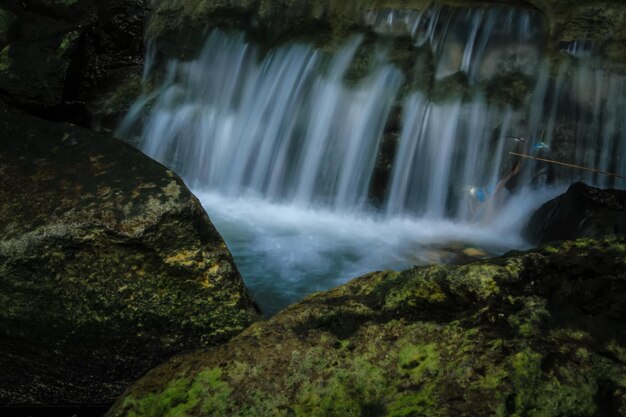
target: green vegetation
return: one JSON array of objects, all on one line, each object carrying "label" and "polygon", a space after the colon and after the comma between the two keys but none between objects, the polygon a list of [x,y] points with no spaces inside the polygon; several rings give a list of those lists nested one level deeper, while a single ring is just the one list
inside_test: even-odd
[{"label": "green vegetation", "polygon": [[136,401],[131,396],[125,400],[124,405],[132,409],[129,417],[141,416],[182,417],[192,415],[193,411],[206,415],[226,415],[226,400],[232,390],[228,384],[222,381],[220,368],[201,371],[191,379],[182,378],[171,381],[162,392],[147,395]]},{"label": "green vegetation", "polygon": [[[183,416],[218,416],[224,409],[231,416],[423,416],[428,417],[488,415],[502,417],[522,416],[545,417],[589,417],[601,414],[609,403],[622,413],[626,410],[626,347],[614,339],[611,323],[602,311],[616,301],[611,284],[625,257],[624,238],[601,241],[584,240],[551,246],[541,250],[459,266],[433,266],[416,268],[400,273],[373,273],[333,290],[309,297],[266,322],[258,323],[226,345],[176,359],[149,373],[111,410],[109,417],[170,416],[164,412],[146,412],[147,403],[171,404],[177,397],[175,410],[185,410]],[[577,298],[589,291],[603,303],[590,329],[587,313],[577,310]],[[193,375],[199,370],[214,376],[212,383],[196,384]],[[559,304],[549,302],[556,294],[550,288],[558,288]],[[206,402],[214,405],[212,410],[201,409]],[[219,380],[215,380],[215,367],[219,367]],[[185,394],[173,395],[182,386]],[[195,387],[203,391],[196,398]],[[594,265],[587,265],[590,258],[595,259]]]},{"label": "green vegetation", "polygon": [[73,31],[66,34],[61,41],[57,50],[57,56],[62,57],[68,52],[74,43],[80,35],[81,31]]}]

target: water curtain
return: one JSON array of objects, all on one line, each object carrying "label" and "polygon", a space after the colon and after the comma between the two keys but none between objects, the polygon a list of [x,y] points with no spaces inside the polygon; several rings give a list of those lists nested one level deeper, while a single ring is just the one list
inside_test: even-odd
[{"label": "water curtain", "polygon": [[[593,46],[581,39],[565,46],[558,60],[543,55],[544,35],[539,15],[532,10],[503,7],[460,9],[433,7],[423,12],[400,10],[370,11],[363,16],[364,24],[382,37],[366,69],[356,81],[350,78],[353,64],[364,45],[362,36],[356,34],[331,56],[303,43],[290,43],[263,54],[242,35],[212,30],[200,55],[190,62],[169,61],[160,88],[139,99],[119,130],[120,137],[138,134],[143,151],[179,171],[193,187],[215,190],[226,196],[255,195],[273,201],[325,207],[344,212],[375,208],[384,216],[420,216],[467,219],[477,218],[474,203],[505,196],[524,186],[580,180],[600,186],[626,187],[624,179],[513,157],[510,152],[545,156],[553,159],[619,173],[626,173],[626,77],[604,71],[594,57]],[[406,72],[394,65],[388,38],[409,36],[416,55],[415,65]],[[384,159],[392,161],[389,167],[380,166]],[[393,119],[401,120],[394,133]]]}]

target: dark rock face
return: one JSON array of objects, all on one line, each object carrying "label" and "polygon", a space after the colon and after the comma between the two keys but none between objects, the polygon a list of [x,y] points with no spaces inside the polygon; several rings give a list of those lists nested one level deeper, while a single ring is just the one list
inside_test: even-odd
[{"label": "dark rock face", "polygon": [[566,193],[546,203],[533,214],[524,232],[527,239],[534,243],[541,243],[558,240],[568,240],[583,237],[598,238],[608,234],[626,234],[626,190],[604,190],[588,186],[579,182],[571,186]]},{"label": "dark rock face", "polygon": [[[153,10],[147,28],[147,38],[159,39],[168,45],[174,37],[179,49],[181,45],[181,29],[189,30],[208,25],[214,25],[249,30],[255,39],[277,44],[289,39],[314,36],[318,43],[334,45],[343,41],[348,33],[363,25],[363,15],[369,10],[381,10],[386,8],[423,10],[433,4],[432,0],[270,0],[153,0]],[[547,50],[558,57],[560,44],[583,39],[591,42],[609,65],[623,71],[626,54],[626,4],[621,0],[588,1],[584,0],[436,0],[439,4],[452,7],[479,7],[491,4],[536,8],[544,17],[547,33]],[[188,40],[195,40],[193,35]]]},{"label": "dark rock face", "polygon": [[126,386],[174,353],[222,343],[241,331],[257,318],[257,313],[225,245],[196,198],[192,196],[178,176],[130,147],[108,136],[95,134],[70,125],[51,123],[0,108],[0,320],[0,405],[81,405],[110,404]]},{"label": "dark rock face", "polygon": [[256,323],[226,345],[175,359],[153,370],[129,389],[109,413],[108,417],[181,415],[188,416],[472,416],[626,416],[626,311],[623,300],[626,295],[626,239],[614,238],[602,241],[582,240],[460,266],[424,266],[401,272],[375,272],[329,292],[316,294],[290,307],[267,322]]},{"label": "dark rock face", "polygon": [[0,94],[12,104],[46,119],[68,121],[88,127],[92,122],[92,114],[98,112],[99,99],[130,78],[140,77],[144,54],[143,30],[148,8],[146,0],[115,0],[107,1],[85,0],[63,1],[37,1],[23,2],[15,0],[8,0],[0,6]]}]

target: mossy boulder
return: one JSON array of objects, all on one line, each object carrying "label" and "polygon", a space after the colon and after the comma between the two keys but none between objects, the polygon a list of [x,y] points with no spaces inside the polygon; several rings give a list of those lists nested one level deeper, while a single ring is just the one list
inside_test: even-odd
[{"label": "mossy boulder", "polygon": [[201,352],[178,357],[154,369],[126,391],[106,416],[110,417],[207,416],[472,416],[626,416],[626,311],[623,300],[626,295],[626,239],[612,238],[600,241],[583,240],[458,266],[421,266],[402,272],[375,272],[328,292],[315,294],[290,307],[268,321],[256,323],[228,344]]},{"label": "mossy boulder", "polygon": [[533,213],[524,231],[526,238],[530,241],[536,243],[543,243],[558,240],[566,240],[581,237],[599,238],[609,234],[617,234],[626,235],[626,190],[600,189],[579,182],[570,186],[567,192],[546,203]]},{"label": "mossy boulder", "polygon": [[197,200],[175,174],[115,138],[89,132],[71,125],[47,122],[0,107],[0,319],[0,405],[110,405],[127,385],[173,354],[226,342],[257,318],[257,313],[225,244]]}]

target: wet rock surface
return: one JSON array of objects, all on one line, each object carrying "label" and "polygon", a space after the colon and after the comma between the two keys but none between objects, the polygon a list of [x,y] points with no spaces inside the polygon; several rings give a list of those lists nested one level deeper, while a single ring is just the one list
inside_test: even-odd
[{"label": "wet rock surface", "polygon": [[225,342],[257,319],[257,313],[227,248],[198,201],[175,174],[120,141],[70,125],[49,123],[0,106],[0,318],[0,405],[89,405],[110,404],[126,386],[175,353]]},{"label": "wet rock surface", "polygon": [[531,217],[524,232],[527,239],[538,244],[559,240],[567,240],[582,237],[598,238],[605,235],[614,234],[626,235],[626,190],[600,189],[579,182],[572,185],[567,192],[548,202],[536,211]]},{"label": "wet rock surface", "polygon": [[281,312],[269,321],[255,324],[224,346],[176,358],[155,369],[131,387],[107,415],[111,417],[184,415],[221,416],[514,416],[531,415],[554,416],[626,416],[626,312],[622,301],[626,293],[626,242],[623,237],[599,241],[581,240],[460,266],[425,266],[401,272],[379,272],[366,275],[332,291],[315,294]]},{"label": "wet rock surface", "polygon": [[[424,10],[433,4],[432,0],[412,0],[408,1],[386,0],[326,0],[322,1],[282,0],[237,0],[233,1],[215,0],[158,0],[152,3],[154,11],[151,15],[147,27],[147,38],[160,39],[166,47],[177,45],[180,53],[183,43],[193,44],[204,27],[212,26],[232,27],[249,31],[255,40],[276,43],[289,39],[307,37],[322,45],[338,45],[344,40],[345,36],[356,29],[366,27],[367,12],[393,9],[401,11]],[[605,58],[609,64],[624,69],[623,63],[626,56],[626,5],[620,0],[607,0],[590,2],[585,0],[562,1],[556,0],[438,0],[438,4],[451,8],[468,7],[500,6],[505,5],[536,9],[542,14],[546,26],[547,50],[556,56],[577,41],[591,46],[595,53]],[[188,30],[188,35],[181,35],[181,28]]]}]

